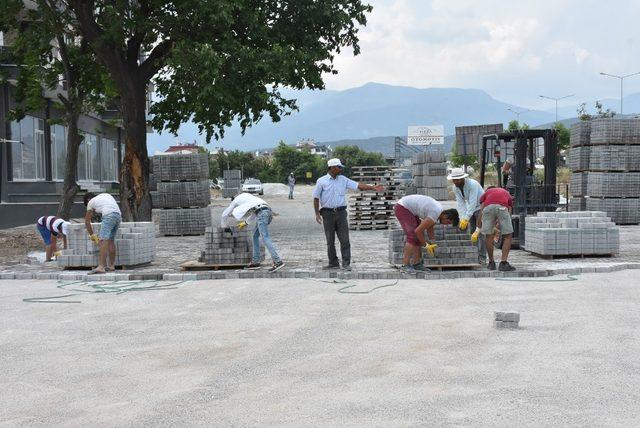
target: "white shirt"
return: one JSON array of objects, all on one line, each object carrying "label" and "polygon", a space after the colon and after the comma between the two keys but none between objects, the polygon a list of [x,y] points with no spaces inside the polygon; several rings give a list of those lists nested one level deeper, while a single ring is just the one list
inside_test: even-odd
[{"label": "white shirt", "polygon": [[241,193],[236,196],[228,207],[223,211],[221,219],[221,226],[224,227],[233,226],[228,221],[232,215],[237,221],[239,221],[246,217],[248,219],[255,216],[253,209],[263,206],[269,206],[264,200],[248,193]]},{"label": "white shirt", "polygon": [[319,178],[316,183],[316,186],[313,192],[313,199],[319,199],[321,208],[337,208],[347,205],[346,196],[347,189],[356,190],[358,187],[358,183],[342,175],[337,175],[335,179],[328,174]]},{"label": "white shirt", "polygon": [[479,200],[484,191],[481,185],[475,180],[467,177],[465,179],[465,183],[463,187],[464,193],[463,197],[462,191],[454,184],[453,189],[457,204],[457,210],[461,219],[469,220],[473,215],[477,211],[480,209],[480,204]]},{"label": "white shirt", "polygon": [[107,193],[102,193],[97,195],[88,202],[87,207],[87,211],[92,210],[104,216],[111,213],[116,213],[121,215],[120,209],[116,201],[113,196]]},{"label": "white shirt", "polygon": [[408,210],[413,214],[423,220],[429,218],[436,222],[437,222],[443,210],[442,205],[437,201],[429,196],[421,195],[409,195],[400,199],[397,204],[399,204]]}]

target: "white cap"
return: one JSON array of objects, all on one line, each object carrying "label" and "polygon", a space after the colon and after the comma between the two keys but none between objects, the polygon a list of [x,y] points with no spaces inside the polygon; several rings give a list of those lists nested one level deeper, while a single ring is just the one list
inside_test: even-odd
[{"label": "white cap", "polygon": [[332,167],[336,166],[342,168],[344,168],[344,166],[338,158],[335,158],[328,160],[327,165],[328,167]]},{"label": "white cap", "polygon": [[453,168],[451,172],[447,177],[448,180],[463,179],[469,176],[463,169],[464,168]]}]

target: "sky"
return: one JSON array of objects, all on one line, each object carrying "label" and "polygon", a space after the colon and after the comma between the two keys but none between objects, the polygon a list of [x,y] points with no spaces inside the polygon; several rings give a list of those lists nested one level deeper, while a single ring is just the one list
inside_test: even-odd
[{"label": "sky", "polygon": [[[640,1],[626,0],[593,1],[587,0],[368,0],[374,8],[360,34],[362,53],[355,57],[345,50],[335,61],[340,74],[326,78],[327,89],[343,89],[359,86],[370,81],[423,88],[436,87],[476,88],[484,90],[497,99],[530,108],[553,109],[553,101],[540,99],[539,95],[558,97],[576,94],[561,103],[575,105],[581,102],[609,98],[619,98],[620,80],[599,76],[600,72],[623,75],[640,71]],[[625,80],[625,94],[640,92],[640,75]]]}]

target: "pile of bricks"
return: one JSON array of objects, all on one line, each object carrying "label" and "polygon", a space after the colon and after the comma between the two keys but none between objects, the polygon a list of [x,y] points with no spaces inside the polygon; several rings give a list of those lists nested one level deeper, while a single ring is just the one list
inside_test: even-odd
[{"label": "pile of bricks", "polygon": [[412,159],[412,171],[414,184],[417,194],[427,195],[437,200],[448,200],[447,178],[446,180],[447,170],[446,161],[444,152],[439,150],[432,150],[415,154]]},{"label": "pile of bricks", "polygon": [[200,235],[204,233],[206,227],[211,226],[210,195],[208,177],[208,154],[172,154],[155,156],[151,160],[156,191],[151,192],[154,210],[159,222],[160,234],[165,236]]},{"label": "pile of bricks", "polygon": [[349,196],[349,224],[351,230],[374,230],[395,228],[397,224],[393,208],[397,200],[404,196],[405,190],[399,181],[395,179],[395,174],[389,166],[365,166],[363,167],[352,167],[351,179],[359,183],[384,186],[384,190],[380,192],[372,191],[359,191]]},{"label": "pile of bricks", "polygon": [[571,147],[568,158],[568,164],[572,171],[570,187],[572,197],[569,203],[569,209],[573,211],[588,210],[604,210],[618,224],[640,224],[640,212],[637,208],[640,200],[640,119],[627,119],[599,118],[591,121],[574,124],[571,129]]},{"label": "pile of bricks", "polygon": [[525,229],[525,250],[532,253],[545,256],[570,255],[613,255],[619,253],[620,241],[619,229],[603,211],[578,211],[576,212],[541,212],[535,217],[527,217]]},{"label": "pile of bricks", "polygon": [[236,196],[241,191],[242,185],[242,174],[240,170],[224,170],[223,172],[224,186],[222,190],[222,196],[225,198],[232,198]]},{"label": "pile of bricks", "polygon": [[[438,224],[434,226],[435,240],[438,246],[435,252],[435,257],[429,256],[423,248],[422,255],[425,266],[430,268],[439,267],[472,266],[479,265],[478,247],[470,241],[470,236],[468,232],[464,232],[449,225],[442,225]],[[389,232],[389,263],[396,265],[402,264],[403,250],[406,242],[405,235],[403,230],[393,230]],[[424,236],[427,237],[426,231]]]},{"label": "pile of bricks", "polygon": [[494,314],[494,327],[498,329],[517,329],[519,326],[520,314],[516,312],[503,312],[496,311]]},{"label": "pile of bricks", "polygon": [[[253,249],[252,236],[252,232],[248,230],[241,230],[218,227],[217,228],[207,227],[205,234],[205,249],[201,254],[199,261],[209,265],[248,265],[252,260]],[[264,252],[264,248],[261,248],[261,261],[265,259]]]},{"label": "pile of bricks", "polygon": [[[155,227],[153,222],[122,222],[115,237],[116,253],[115,265],[120,266],[132,266],[149,263],[155,259],[156,249]],[[84,224],[70,224],[67,238],[68,250],[62,250],[62,255],[57,258],[57,264],[62,267],[96,267],[99,262],[98,254],[100,248],[90,240]],[[100,227],[99,223],[92,224],[93,232],[99,235]]]}]

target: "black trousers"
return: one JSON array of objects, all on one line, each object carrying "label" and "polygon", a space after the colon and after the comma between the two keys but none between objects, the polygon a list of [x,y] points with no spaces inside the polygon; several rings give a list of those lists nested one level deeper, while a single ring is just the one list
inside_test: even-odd
[{"label": "black trousers", "polygon": [[335,238],[337,234],[340,245],[342,260],[342,265],[346,266],[350,265],[351,257],[349,234],[348,215],[346,210],[339,211],[321,210],[321,214],[323,221],[323,225],[327,242],[327,252],[330,265],[338,266],[339,264],[335,246]]}]

